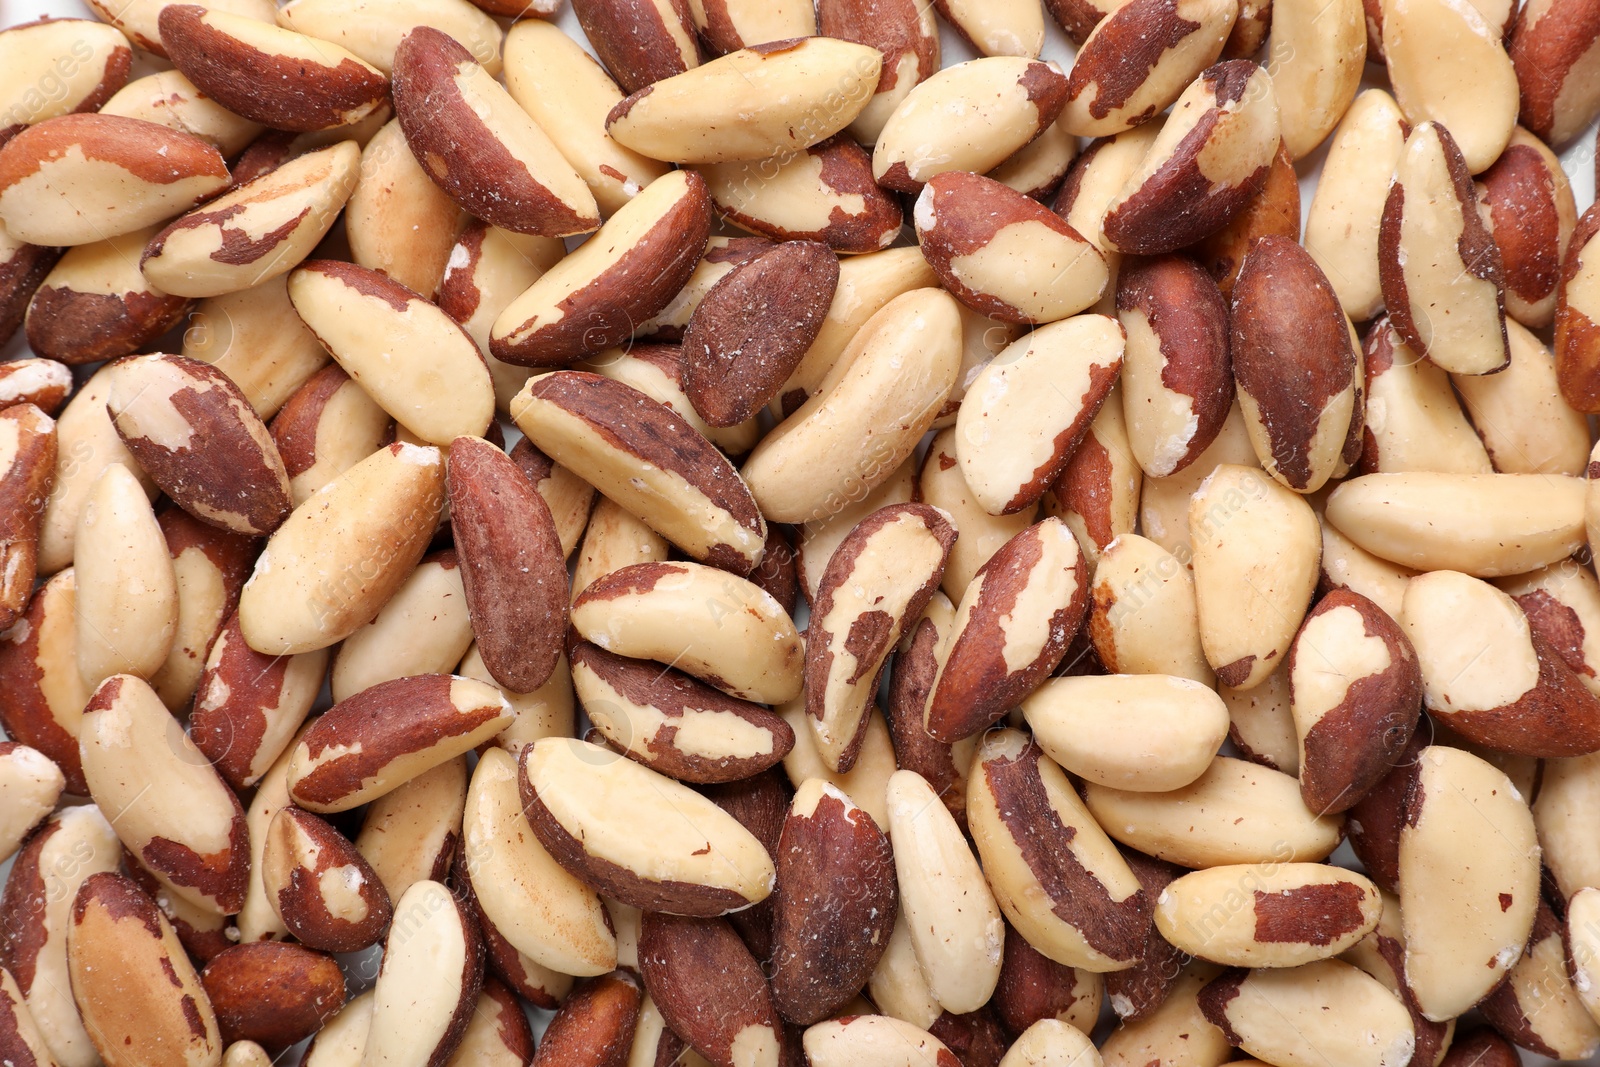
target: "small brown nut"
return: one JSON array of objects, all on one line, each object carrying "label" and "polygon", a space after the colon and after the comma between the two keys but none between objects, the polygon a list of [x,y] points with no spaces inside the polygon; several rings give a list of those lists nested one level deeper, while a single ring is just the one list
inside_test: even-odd
[{"label": "small brown nut", "polygon": [[1117,7],[1087,35],[1069,76],[1068,99],[1062,114],[1069,131],[1080,136],[1101,137],[1114,135],[1142,124],[1174,102],[1199,73],[1219,59],[1240,7],[1212,0],[1132,0]]},{"label": "small brown nut", "polygon": [[[54,416],[59,412],[73,388],[71,371],[62,363],[44,358],[22,358],[0,364],[0,410],[19,404],[32,404],[45,415]],[[0,334],[4,334],[4,315],[0,312]],[[0,246],[5,240],[0,236]],[[0,264],[0,274],[5,270]]]},{"label": "small brown nut", "polygon": [[745,1064],[777,1066],[781,1061],[785,1032],[763,970],[727,919],[677,916],[646,911],[641,924],[638,947],[640,970],[646,988],[668,1026],[717,1067]]},{"label": "small brown nut", "polygon": [[38,245],[76,245],[105,240],[154,225],[225,189],[229,183],[228,169],[215,147],[195,136],[141,120],[92,114],[72,114],[50,119],[25,129],[0,147],[0,220],[13,238]]},{"label": "small brown nut", "polygon": [[766,159],[787,152],[803,150],[843,130],[867,106],[880,77],[883,56],[874,48],[828,37],[804,37],[745,48],[637,90],[614,107],[607,119],[607,130],[618,143],[655,159],[690,164]]},{"label": "small brown nut", "polygon": [[393,420],[338,364],[322,368],[291,396],[270,426],[272,436],[289,476],[292,496],[296,506],[360,461],[380,450],[393,434]]},{"label": "small brown nut", "polygon": [[1268,74],[1250,61],[1230,60],[1213,66],[1196,78],[1176,101],[1173,112],[1151,144],[1148,153],[1107,209],[1102,226],[1102,238],[1116,251],[1148,255],[1174,251],[1217,232],[1249,204],[1264,183],[1280,144],[1277,105]]},{"label": "small brown nut", "polygon": [[217,1017],[196,972],[166,918],[129,877],[103,871],[89,876],[77,890],[67,931],[67,958],[73,994],[96,1049],[109,1064],[179,1063],[199,1067],[220,1062],[222,1047]]},{"label": "small brown nut", "polygon": [[641,1013],[641,992],[638,979],[629,971],[622,970],[581,983],[560,1007],[540,1041],[533,1062],[534,1067],[565,1067],[576,1064],[615,1067],[627,1061]]},{"label": "small brown nut", "polygon": [[223,1042],[230,1044],[242,1041],[256,1042],[266,1049],[282,1050],[315,1032],[345,1004],[344,977],[332,957],[292,944],[264,942],[238,945],[219,954],[208,962],[199,976],[216,1013]]},{"label": "small brown nut", "polygon": [[128,77],[132,56],[128,41],[116,27],[102,25],[86,19],[46,18],[9,27],[0,32],[0,69],[6,72],[0,82],[0,146],[28,126],[63,114],[99,111],[122,88]]},{"label": "small brown nut", "polygon": [[1596,57],[1593,38],[1600,21],[1600,9],[1586,2],[1538,2],[1519,9],[1509,35],[1509,50],[1520,92],[1520,116],[1526,127],[1553,147],[1561,148],[1583,131],[1600,111],[1600,100],[1592,81]]},{"label": "small brown nut", "polygon": [[440,30],[421,25],[409,33],[395,52],[393,96],[396,114],[412,151],[432,179],[467,212],[515,232],[564,237],[597,230],[601,219],[592,193],[544,132],[460,43]]},{"label": "small brown nut", "polygon": [[323,812],[345,811],[383,795],[422,773],[490,739],[511,721],[510,705],[495,688],[467,678],[436,674],[400,678],[368,688],[338,703],[315,722],[294,747],[288,783],[294,802],[309,810]]},{"label": "small brown nut", "polygon": [[0,722],[9,737],[38,750],[59,765],[66,778],[67,790],[75,795],[87,795],[77,737],[79,717],[92,691],[86,686],[77,668],[75,617],[76,589],[75,572],[70,568],[52,577],[37,590],[17,623],[0,635]]},{"label": "small brown nut", "polygon": [[1472,1029],[1451,1043],[1447,1052],[1440,1062],[1440,1067],[1518,1067],[1523,1061],[1516,1047],[1494,1030],[1486,1026]]},{"label": "small brown nut", "polygon": [[870,155],[846,135],[836,135],[802,151],[785,154],[770,160],[717,163],[700,168],[716,206],[735,225],[778,241],[819,241],[842,253],[869,253],[891,246],[901,233],[903,214],[897,198],[874,182]]},{"label": "small brown nut", "polygon": [[1260,190],[1228,224],[1188,250],[1214,278],[1224,296],[1230,296],[1248,252],[1260,238],[1271,234],[1300,242],[1301,197],[1298,176],[1286,150],[1281,144]]},{"label": "small brown nut", "polygon": [[696,411],[713,426],[730,427],[749,420],[777,393],[815,340],[833,298],[839,275],[838,259],[827,246],[811,241],[795,241],[778,245],[735,267],[710,289],[692,314],[683,337],[683,386]]},{"label": "small brown nut", "polygon": [[[1453,1017],[1494,989],[1520,957],[1534,924],[1539,902],[1539,852],[1532,815],[1518,790],[1502,772],[1479,758],[1457,749],[1431,745],[1420,752],[1416,779],[1408,795],[1399,836],[1398,882],[1406,946],[1407,978],[1425,1017],[1436,1022]],[[1469,873],[1456,869],[1443,877],[1441,864],[1458,862],[1462,847],[1471,847],[1475,859]]]},{"label": "small brown nut", "polygon": [[1024,58],[996,56],[952,65],[916,85],[886,120],[874,149],[873,172],[880,185],[898,192],[916,193],[936,174],[957,170],[983,174],[998,166],[1056,121],[1068,96],[1068,80],[1054,64]]},{"label": "small brown nut", "polygon": [[574,0],[573,9],[584,35],[613,77],[630,93],[699,66],[700,57],[687,0]]},{"label": "small brown nut", "polygon": [[931,77],[939,70],[941,53],[939,28],[933,7],[910,0],[819,0],[817,6],[818,30],[822,35],[864,44],[878,49],[883,57],[882,70],[873,97],[848,128],[853,138],[863,145],[875,144],[888,117],[915,86]]},{"label": "small brown nut", "polygon": [[687,363],[680,345],[642,342],[607,350],[583,362],[574,365],[574,369],[596,373],[631,387],[671,409],[693,430],[731,458],[748,454],[764,432],[755,417],[729,427],[716,427],[706,422],[686,393]]},{"label": "small brown nut", "polygon": [[934,592],[922,617],[908,626],[898,647],[883,711],[891,733],[897,764],[922,775],[941,797],[953,816],[964,828],[966,817],[967,772],[976,745],[973,740],[949,744],[934,739],[922,726],[923,711],[937,674],[937,651],[954,619],[955,607],[943,592]]},{"label": "small brown nut", "polygon": [[55,421],[29,402],[0,408],[0,631],[6,630],[22,616],[32,596],[37,569],[38,546],[41,518],[55,478],[58,446]]},{"label": "small brown nut", "polygon": [[1018,323],[1054,322],[1094,305],[1106,288],[1108,277],[1104,259],[1097,248],[1055,213],[1040,204],[990,178],[962,172],[932,175],[916,202],[915,225],[924,254],[947,288],[970,308],[1004,321]]},{"label": "small brown nut", "polygon": [[217,366],[239,386],[263,419],[271,419],[312,376],[329,362],[328,353],[298,318],[287,295],[287,280],[281,277],[252,288],[199,302],[185,330],[181,355]]},{"label": "small brown nut", "polygon": [[1041,1020],[1052,1019],[1064,1022],[1080,1030],[1092,1029],[1099,1017],[1107,981],[1098,973],[1062,965],[1041,954],[1008,924],[1001,977],[992,1003],[1004,1026],[1012,1033],[1021,1033]]},{"label": "small brown nut", "polygon": [[1503,261],[1507,313],[1527,327],[1538,328],[1548,325],[1554,316],[1562,265],[1577,221],[1577,213],[1570,184],[1557,156],[1541,141],[1520,126],[1514,130],[1506,150],[1482,176],[1481,203],[1487,207],[1487,221]]},{"label": "small brown nut", "polygon": [[421,1064],[444,1065],[463,1040],[476,1009],[483,980],[484,960],[483,942],[475,923],[450,890],[436,881],[416,882],[396,904],[397,921],[385,943],[382,966],[375,985],[371,1023],[362,1062],[375,1065]]},{"label": "small brown nut", "polygon": [[[677,914],[716,916],[760,902],[771,893],[776,875],[766,848],[731,816],[691,789],[596,745],[568,738],[549,738],[524,748],[521,758],[520,788],[528,820],[542,844],[569,870],[622,903]],[[598,810],[584,800],[596,788],[608,790],[618,803]]]},{"label": "small brown nut", "polygon": [[1377,980],[1341,960],[1326,959],[1293,967],[1230,971],[1206,986],[1198,996],[1201,1009],[1208,1021],[1222,1029],[1231,1043],[1270,1062],[1291,1063],[1331,1053],[1351,1067],[1401,1067],[1411,1062],[1415,1047],[1415,1033],[1406,1006]]},{"label": "small brown nut", "polygon": [[156,229],[150,226],[127,234],[73,247],[55,264],[32,295],[23,324],[30,345],[35,352],[73,366],[124,356],[143,348],[177,325],[193,304],[188,298],[170,295],[156,288],[137,269],[138,256]]},{"label": "small brown nut", "polygon": [[1600,230],[1600,212],[1591,207],[1577,223],[1563,264],[1555,316],[1555,346],[1558,379],[1562,398],[1577,411],[1586,413],[1600,408],[1600,331],[1595,327],[1600,318],[1600,248],[1594,237]]},{"label": "small brown nut", "polygon": [[2,741],[0,745],[0,796],[5,799],[6,809],[0,824],[0,858],[9,859],[18,849],[31,831],[53,811],[65,785],[64,775],[58,766],[37,750],[13,741]]},{"label": "small brown nut", "polygon": [[313,131],[345,126],[366,117],[385,102],[389,86],[383,72],[336,44],[225,11],[188,4],[167,4],[160,10],[159,25],[161,41],[174,65],[206,94],[240,116],[280,130]]},{"label": "small brown nut", "polygon": [[290,805],[276,812],[267,828],[261,859],[261,875],[267,898],[291,935],[310,947],[331,952],[353,952],[376,943],[384,935],[393,914],[390,897],[383,883],[352,843],[324,820]]},{"label": "small brown nut", "polygon": [[388,121],[373,135],[363,151],[359,180],[345,210],[345,228],[352,260],[359,265],[385,274],[395,281],[423,295],[433,294],[439,286],[458,234],[468,218],[452,198],[431,179],[408,146],[399,120]]}]

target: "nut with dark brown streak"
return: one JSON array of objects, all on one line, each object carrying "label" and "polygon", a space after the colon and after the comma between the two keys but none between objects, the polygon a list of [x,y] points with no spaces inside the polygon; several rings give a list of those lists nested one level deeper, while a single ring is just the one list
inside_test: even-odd
[{"label": "nut with dark brown streak", "polygon": [[215,1009],[223,1042],[253,1041],[274,1052],[281,1051],[319,1030],[345,1003],[344,977],[333,958],[298,945],[270,942],[236,945],[208,961],[199,978]]}]

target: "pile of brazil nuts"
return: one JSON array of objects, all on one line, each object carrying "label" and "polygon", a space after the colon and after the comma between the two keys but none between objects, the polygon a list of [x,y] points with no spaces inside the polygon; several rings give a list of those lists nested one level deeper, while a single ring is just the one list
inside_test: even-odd
[{"label": "pile of brazil nuts", "polygon": [[1581,215],[1564,163],[1587,170],[1600,97],[1600,0],[1176,0],[585,0],[87,0],[94,14],[0,29],[0,344],[0,623],[0,1063],[8,1067],[1190,1067],[1507,1067],[1600,1054],[1600,447],[1600,205]]}]

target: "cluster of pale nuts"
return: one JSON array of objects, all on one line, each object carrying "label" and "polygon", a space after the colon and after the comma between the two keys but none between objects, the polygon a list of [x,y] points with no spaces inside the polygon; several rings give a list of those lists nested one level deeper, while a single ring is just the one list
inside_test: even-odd
[{"label": "cluster of pale nuts", "polygon": [[[942,69],[934,10],[894,0],[573,0],[596,64],[536,0],[239,0],[92,4],[102,21],[48,20],[0,31],[0,337],[24,330],[36,357],[0,363],[0,774],[0,854],[16,856],[0,902],[0,1061],[65,1067],[260,1065],[310,1036],[306,1065],[1032,1067],[1496,1065],[1599,1049],[1600,585],[1586,560],[1600,517],[1586,413],[1600,411],[1600,211],[1581,217],[1556,155],[1600,113],[1600,1],[1045,0],[1079,51],[1069,72],[1039,60],[1047,13],[1037,0],[936,0],[937,11],[981,56]],[[1303,234],[1295,163],[1330,141]],[[1357,90],[1368,61],[1384,62],[1392,90]],[[174,68],[128,81],[136,51]],[[181,355],[148,350],[185,321]],[[537,1043],[523,1005],[555,1011]],[[1361,870],[1324,862],[1347,839]],[[381,965],[334,958],[381,944]]]}]

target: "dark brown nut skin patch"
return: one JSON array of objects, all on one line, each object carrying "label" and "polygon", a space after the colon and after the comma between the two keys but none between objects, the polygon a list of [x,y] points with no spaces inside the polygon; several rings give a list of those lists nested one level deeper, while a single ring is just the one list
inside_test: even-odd
[{"label": "dark brown nut skin patch", "polygon": [[783,243],[734,268],[708,292],[691,317],[683,338],[684,388],[696,410],[713,426],[730,427],[751,418],[777,393],[815,340],[831,305],[839,275],[838,259],[827,246],[810,240]]},{"label": "dark brown nut skin patch", "polygon": [[[1256,240],[1269,235],[1279,235],[1298,242],[1301,236],[1301,195],[1298,176],[1286,148],[1281,145],[1259,191],[1227,225],[1194,245],[1188,251],[1212,276],[1224,296],[1230,295],[1248,253]],[[1242,24],[1236,23],[1236,34]]]},{"label": "dark brown nut skin patch", "polygon": [[[905,218],[897,196],[879,186],[873,178],[871,155],[845,133],[815,144],[798,154],[755,163],[745,161],[715,166],[706,171],[718,180],[708,182],[720,213],[735,225],[777,241],[813,241],[823,243],[840,253],[869,253],[884,249],[898,237]],[[785,167],[811,168],[807,157],[817,160],[815,180],[804,189],[804,196],[832,204],[822,225],[811,229],[792,229],[785,221],[786,194],[781,200],[762,186],[782,176]]]},{"label": "dark brown nut skin patch", "polygon": [[[1106,994],[1115,1013],[1122,1022],[1131,1023],[1147,1017],[1162,1005],[1176,983],[1187,957],[1164,938],[1152,922],[1146,938],[1144,954],[1140,961],[1130,968],[1105,975]],[[1123,856],[1151,901],[1158,900],[1167,885],[1185,872],[1183,868],[1129,849],[1122,849]]]},{"label": "dark brown nut skin patch", "polygon": [[250,648],[244,640],[236,612],[230,614],[217,637],[223,641],[220,654],[214,641],[197,688],[197,700],[188,725],[191,738],[231,786],[240,790],[255,782],[252,767],[269,726],[269,718],[280,710],[293,657],[264,655]]},{"label": "dark brown nut skin patch", "polygon": [[1481,1026],[1463,1033],[1458,1033],[1438,1067],[1522,1067],[1522,1059],[1515,1046],[1489,1027]]},{"label": "dark brown nut skin patch", "polygon": [[481,438],[460,437],[453,442],[446,465],[452,528],[461,564],[466,597],[480,654],[495,681],[516,693],[531,693],[546,683],[560,658],[570,602],[565,559],[550,508],[518,466],[506,453]]},{"label": "dark brown nut skin patch", "polygon": [[329,956],[298,945],[275,942],[239,944],[211,959],[199,976],[216,1012],[223,1041],[228,1044],[245,1040],[254,1041],[271,1052],[280,1051],[317,1031],[345,1002],[344,978],[336,962]]},{"label": "dark brown nut skin patch", "polygon": [[1547,5],[1521,6],[1511,27],[1507,49],[1516,72],[1521,94],[1519,122],[1557,150],[1587,127],[1594,116],[1597,99],[1593,89],[1582,83],[1592,76],[1593,48],[1600,31],[1600,6],[1588,0],[1561,0]]},{"label": "dark brown nut skin patch", "polygon": [[580,983],[551,1020],[532,1061],[533,1067],[623,1067],[627,1063],[637,1024],[642,995],[638,981],[629,971],[617,971]]},{"label": "dark brown nut skin patch", "polygon": [[936,739],[924,729],[923,713],[938,673],[937,649],[943,636],[934,620],[926,617],[916,622],[908,640],[896,654],[891,671],[888,695],[884,708],[898,767],[918,772],[940,797],[961,828],[966,830],[966,802],[965,769],[957,765],[951,744]]},{"label": "dark brown nut skin patch", "polygon": [[[573,0],[572,7],[584,34],[603,64],[627,94],[636,92],[655,82],[684,72],[699,62],[695,31],[686,0]],[[688,42],[686,48],[675,41],[668,20],[675,18]]]},{"label": "dark brown nut skin patch", "polygon": [[[1087,973],[1052,960],[1040,953],[1007,923],[1001,972],[992,1003],[1005,1027],[1014,1035],[1019,1035],[1040,1019],[1059,1019],[1083,1021],[1086,1005],[1078,1004],[1092,988],[1092,976],[1085,980]],[[1091,1020],[1098,1017],[1099,994],[1092,996],[1094,1011]]]},{"label": "dark brown nut skin patch", "polygon": [[[1299,774],[1302,798],[1309,809],[1321,813],[1347,811],[1372,789],[1400,757],[1417,726],[1421,711],[1422,683],[1416,653],[1398,623],[1372,601],[1348,589],[1336,589],[1325,596],[1307,616],[1288,655],[1292,699],[1296,707],[1297,726],[1317,716],[1302,737],[1303,755]],[[1341,673],[1348,681],[1342,700],[1332,707],[1318,706],[1321,684],[1314,695],[1307,684],[1325,672]],[[1381,641],[1388,658],[1388,667],[1376,673],[1360,674],[1367,644]],[[1352,611],[1362,627],[1362,639],[1353,645],[1341,624],[1350,621]],[[1336,631],[1327,625],[1334,612],[1342,613]]]},{"label": "dark brown nut skin patch", "polygon": [[8,341],[22,325],[27,310],[37,290],[64,253],[64,249],[44,247],[12,241],[15,247],[0,246],[0,341]]},{"label": "dark brown nut skin patch", "polygon": [[[308,946],[330,952],[352,952],[375,944],[384,936],[393,913],[391,899],[381,880],[354,845],[327,821],[289,805],[278,812],[269,826],[263,856],[263,876],[274,907],[293,936]],[[335,886],[337,897],[325,891],[325,884]]]},{"label": "dark brown nut skin patch", "polygon": [[1285,237],[1267,236],[1253,245],[1232,293],[1231,353],[1234,376],[1258,458],[1279,481],[1299,492],[1312,492],[1324,485],[1339,465],[1354,410],[1356,356],[1338,297],[1313,258],[1302,247]]},{"label": "dark brown nut skin patch", "polygon": [[[759,964],[725,918],[696,918],[645,912],[639,933],[639,961],[644,984],[669,1027],[717,1067],[735,1067],[734,1052],[736,1039],[741,1047],[782,1050],[785,1035],[770,989]],[[753,1038],[744,1031],[752,1026],[768,1032]]]},{"label": "dark brown nut skin patch", "polygon": [[10,462],[0,470],[0,633],[8,629],[21,617],[31,599],[37,570],[37,555],[40,520],[55,477],[58,448],[54,420],[33,405],[24,403],[0,409],[0,440],[11,439]]},{"label": "dark brown nut skin patch", "polygon": [[888,945],[899,903],[892,851],[887,838],[868,813],[852,804],[841,792],[812,779],[803,785],[785,823],[777,854],[778,885],[771,968],[773,998],[781,1015],[798,1026],[822,1020],[848,1002],[866,983]]},{"label": "dark brown nut skin patch", "polygon": [[264,51],[206,22],[207,8],[197,5],[171,4],[163,8],[159,17],[160,38],[173,64],[205,94],[235,114],[275,129],[307,132],[341,126],[365,116],[380,105],[388,95],[389,84],[379,71],[349,55],[336,66],[313,65],[294,57]]},{"label": "dark brown nut skin patch", "polygon": [[1562,397],[1575,410],[1587,413],[1600,412],[1600,306],[1591,294],[1594,284],[1582,284],[1598,270],[1594,262],[1600,255],[1600,243],[1596,243],[1596,235],[1600,233],[1600,209],[1592,206],[1580,219],[1572,236],[1562,268],[1555,319],[1555,352],[1558,383]]},{"label": "dark brown nut skin patch", "polygon": [[[70,279],[42,277],[25,309],[24,329],[32,351],[74,367],[130,355],[179,324],[194,304],[190,299],[161,292],[146,284],[141,275],[135,285],[112,293],[74,289]],[[77,260],[66,259],[64,270]]]},{"label": "dark brown nut skin patch", "polygon": [[1543,151],[1518,139],[1526,135],[1518,133],[1493,165],[1481,175],[1482,199],[1489,211],[1493,237],[1502,257],[1508,313],[1534,328],[1548,323],[1551,310],[1547,301],[1555,295],[1561,278],[1563,256],[1575,222],[1572,194],[1564,179],[1559,184]]},{"label": "dark brown nut skin patch", "polygon": [[[787,819],[791,792],[788,779],[781,769],[774,769],[737,781],[703,786],[700,791],[736,820],[763,844],[770,856],[777,858],[781,834]],[[754,906],[734,912],[727,916],[755,957],[761,961],[770,961],[773,950],[775,911],[778,895],[777,891]]]},{"label": "dark brown nut skin patch", "polygon": [[74,631],[75,575],[70,568],[53,576],[33,595],[18,623],[0,634],[0,723],[8,737],[43,753],[60,767],[66,779],[66,792],[81,796],[88,794],[76,732],[76,715],[90,696],[78,672]]},{"label": "dark brown nut skin patch", "polygon": [[[450,888],[460,903],[465,916],[475,921],[482,939],[486,971],[485,988],[497,978],[519,996],[539,1008],[550,1010],[559,1008],[573,984],[573,978],[547,969],[528,958],[511,945],[482,911],[471,883],[464,834],[453,841],[445,861],[448,866]],[[435,870],[436,880],[444,878],[443,870]]]},{"label": "dark brown nut skin patch", "polygon": [[[47,415],[54,417],[59,412],[73,388],[72,372],[60,362],[41,358],[29,358],[9,361],[0,365],[0,410],[19,404],[31,403]],[[0,327],[0,340],[7,336]],[[0,277],[0,290],[5,282]],[[0,275],[5,267],[0,263]]]},{"label": "dark brown nut skin patch", "polygon": [[1419,773],[1418,757],[1430,741],[1430,729],[1416,730],[1405,747],[1384,775],[1349,811],[1346,823],[1349,843],[1371,879],[1382,888],[1392,893],[1397,891],[1399,874],[1398,848],[1400,832],[1405,820],[1406,803]]}]

